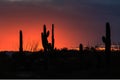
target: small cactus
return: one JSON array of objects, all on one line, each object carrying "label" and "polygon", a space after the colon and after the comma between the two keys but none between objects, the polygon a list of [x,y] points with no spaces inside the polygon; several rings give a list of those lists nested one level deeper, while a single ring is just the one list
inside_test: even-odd
[{"label": "small cactus", "polygon": [[83,45],[81,43],[79,46],[79,51],[82,52],[83,52]]}]

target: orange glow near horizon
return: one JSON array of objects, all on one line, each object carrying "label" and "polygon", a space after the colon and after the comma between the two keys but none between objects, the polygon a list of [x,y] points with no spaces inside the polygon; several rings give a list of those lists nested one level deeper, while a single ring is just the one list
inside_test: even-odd
[{"label": "orange glow near horizon", "polygon": [[[30,50],[31,46],[35,44],[38,44],[38,48],[41,49],[42,49],[41,38],[41,32],[43,32],[43,25],[46,24],[47,28],[47,30],[50,30],[49,42],[51,42],[51,32],[52,24],[56,25],[55,26],[55,47],[59,49],[64,48],[66,48],[65,47],[69,49],[78,47],[80,43],[85,44],[87,44],[88,39],[93,37],[88,35],[88,30],[86,27],[88,22],[84,22],[84,19],[79,19],[78,16],[71,14],[66,13],[68,12],[63,12],[59,11],[54,8],[51,8],[46,10],[46,7],[45,9],[41,9],[42,7],[30,6],[29,7],[23,6],[23,7],[15,5],[12,5],[8,4],[10,5],[6,8],[8,9],[4,9],[2,14],[5,14],[3,15],[4,16],[0,15],[1,19],[0,17],[0,51],[18,51],[19,49],[19,30],[22,30],[23,34],[23,46],[24,50]],[[10,6],[10,11],[9,9]],[[40,7],[40,11],[39,9]],[[8,13],[9,12],[11,13]],[[80,22],[77,22],[78,21]]]},{"label": "orange glow near horizon", "polygon": [[[19,49],[19,30],[22,30],[23,34],[23,46],[24,50],[31,50],[32,45],[33,47],[38,44],[38,50],[42,48],[41,33],[43,30],[43,25],[46,24],[47,28],[47,30],[50,30],[49,42],[51,43],[51,32],[52,24],[56,25],[55,26],[55,48],[60,49],[62,48],[75,49],[79,47],[79,44],[83,44],[85,46],[93,47],[97,44],[99,44],[103,43],[100,36],[105,35],[105,24],[103,24],[107,21],[111,23],[112,36],[114,36],[112,40],[112,41],[117,42],[119,42],[119,38],[115,35],[118,35],[119,21],[118,17],[117,17],[111,13],[111,9],[115,9],[110,7],[111,8],[107,10],[102,7],[101,8],[97,6],[90,3],[85,1],[88,5],[84,6],[86,4],[80,2],[76,0],[71,1],[63,0],[58,1],[56,0],[51,0],[49,1],[47,0],[38,2],[38,0],[28,0],[26,1],[10,2],[7,0],[0,0],[0,51],[18,51]],[[118,9],[116,9],[116,13],[114,13],[114,14],[118,13]],[[93,6],[95,6],[97,7],[93,7]],[[96,10],[95,12],[93,11]],[[108,16],[105,15],[110,15]]]},{"label": "orange glow near horizon", "polygon": [[[0,47],[0,51],[18,51],[19,49],[19,30],[22,30],[23,34],[23,47],[25,51],[31,51],[31,47],[37,44],[38,44],[38,49],[36,50],[38,50],[42,49],[41,36],[41,32],[43,32],[43,27],[44,23],[32,22],[34,23],[24,24],[26,23],[19,25],[15,25],[18,23],[12,24],[10,24],[9,27],[12,27],[14,28],[12,29],[13,28],[5,29],[3,27],[3,31],[2,29],[0,30],[2,34],[3,35],[0,35],[1,38],[2,36],[1,40],[0,45],[1,43]],[[74,40],[71,36],[76,35],[73,31],[72,33],[70,28],[69,30],[64,26],[72,26],[67,24],[62,23],[64,24],[56,22],[55,23],[55,47],[59,49],[62,48],[67,47],[68,49],[73,47],[71,46],[73,46],[75,41]],[[50,43],[51,41],[51,33],[52,23],[50,22],[51,23],[47,23],[46,22],[47,30],[50,30],[50,35],[48,39]],[[63,28],[59,27],[61,26],[65,27]],[[12,26],[16,26],[18,27],[14,27]],[[3,25],[6,26],[8,25]],[[18,24],[20,24],[19,22]],[[77,44],[76,46],[78,46]],[[74,46],[73,48],[75,48]],[[27,26],[29,27],[26,27]],[[34,26],[36,27],[33,27]]]}]

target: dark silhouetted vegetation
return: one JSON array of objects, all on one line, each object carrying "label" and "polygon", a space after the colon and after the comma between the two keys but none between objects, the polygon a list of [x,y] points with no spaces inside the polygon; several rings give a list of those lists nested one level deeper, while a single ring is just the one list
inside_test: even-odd
[{"label": "dark silhouetted vegetation", "polygon": [[109,66],[110,62],[110,58],[111,48],[111,34],[110,25],[107,21],[106,26],[106,37],[103,36],[102,39],[105,45],[106,60],[107,61],[106,65],[107,63],[109,68],[110,64]]},{"label": "dark silhouetted vegetation", "polygon": [[83,45],[81,44],[80,43],[79,48],[79,49],[82,54],[83,50]]},{"label": "dark silhouetted vegetation", "polygon": [[52,42],[50,43],[49,44],[48,39],[50,32],[51,31],[47,31],[46,26],[44,24],[43,31],[41,34],[42,41],[42,45],[44,49],[36,52],[33,52],[23,51],[23,46],[22,31],[20,31],[20,44],[19,51],[15,52],[0,52],[0,78],[26,78],[49,79],[64,79],[62,78],[69,79],[83,78],[85,79],[90,78],[88,79],[95,78],[93,79],[99,78],[97,79],[104,78],[120,78],[120,63],[119,65],[120,59],[120,51],[111,51],[111,38],[110,25],[108,22],[106,25],[106,36],[102,38],[105,45],[105,51],[100,51],[93,47],[89,48],[89,47],[84,48],[82,44],[79,45],[79,50],[70,50],[66,48],[60,49],[60,50],[55,48],[54,43],[55,45],[54,30],[54,25],[52,25]]},{"label": "dark silhouetted vegetation", "polygon": [[42,44],[45,52],[48,51],[53,51],[54,49],[54,40],[55,42],[54,37],[54,24],[52,24],[52,43],[49,43],[47,38],[49,37],[50,31],[46,31],[46,25],[43,26],[43,32],[41,34],[42,40]]},{"label": "dark silhouetted vegetation", "polygon": [[23,37],[21,29],[20,31],[20,45],[19,50],[21,54],[23,51]]}]

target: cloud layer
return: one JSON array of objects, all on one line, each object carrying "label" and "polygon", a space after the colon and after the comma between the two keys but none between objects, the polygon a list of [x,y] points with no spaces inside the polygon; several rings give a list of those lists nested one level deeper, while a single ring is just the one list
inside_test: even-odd
[{"label": "cloud layer", "polygon": [[2,1],[15,2],[49,2],[53,0],[0,0]]}]

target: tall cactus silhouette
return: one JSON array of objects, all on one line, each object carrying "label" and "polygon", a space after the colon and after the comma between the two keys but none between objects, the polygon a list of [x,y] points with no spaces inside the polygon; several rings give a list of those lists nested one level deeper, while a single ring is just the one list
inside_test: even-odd
[{"label": "tall cactus silhouette", "polygon": [[105,52],[109,54],[111,51],[111,34],[110,25],[107,21],[106,26],[106,37],[104,36],[103,35],[102,39],[105,45]]},{"label": "tall cactus silhouette", "polygon": [[103,42],[105,45],[105,50],[107,62],[108,66],[110,62],[110,58],[111,48],[111,34],[110,25],[107,21],[106,26],[106,36],[103,36],[102,38]]},{"label": "tall cactus silhouette", "polygon": [[21,29],[19,33],[20,37],[20,43],[18,44],[20,44],[19,48],[19,52],[23,52],[23,38],[22,31]]},{"label": "tall cactus silhouette", "polygon": [[54,51],[54,45],[55,41],[54,36],[54,24],[52,24],[52,48]]},{"label": "tall cactus silhouette", "polygon": [[50,32],[46,30],[46,25],[43,26],[43,32],[41,33],[42,43],[44,50],[45,51],[50,51],[54,50],[54,40],[55,42],[54,37],[54,24],[52,24],[52,41],[53,42],[49,43],[47,38],[49,37]]},{"label": "tall cactus silhouette", "polygon": [[83,50],[83,45],[81,43],[79,46],[79,50],[82,54]]},{"label": "tall cactus silhouette", "polygon": [[48,39],[50,32],[48,31],[46,31],[46,25],[44,25],[43,28],[43,32],[41,33],[42,43],[44,50],[45,51],[47,51],[49,45],[47,37]]}]

